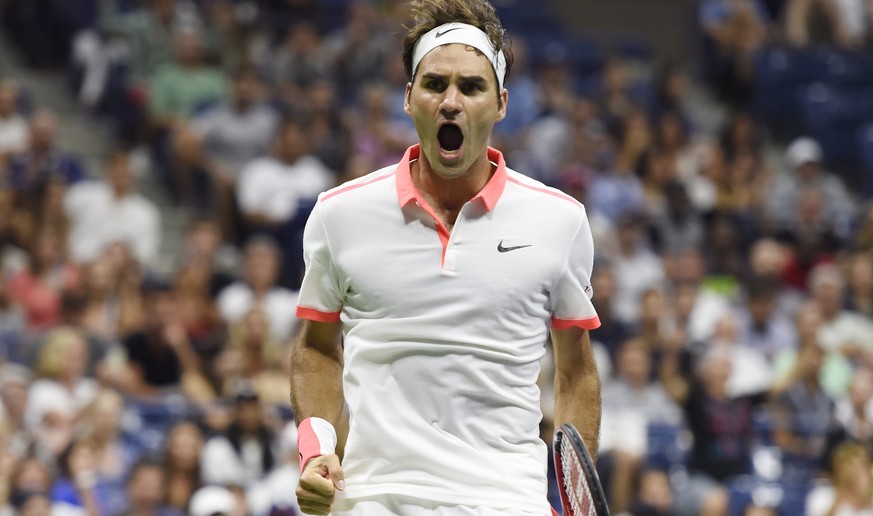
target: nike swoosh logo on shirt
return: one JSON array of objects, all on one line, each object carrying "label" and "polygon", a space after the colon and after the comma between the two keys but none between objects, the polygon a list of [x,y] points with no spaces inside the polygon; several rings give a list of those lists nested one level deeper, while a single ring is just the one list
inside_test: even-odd
[{"label": "nike swoosh logo on shirt", "polygon": [[497,250],[502,253],[533,246],[531,245],[533,244],[514,246],[504,247],[503,245],[503,241],[501,240],[497,247]]},{"label": "nike swoosh logo on shirt", "polygon": [[443,31],[439,31],[435,34],[435,38],[439,38],[446,34],[447,33],[456,30],[458,30],[462,27],[454,27],[456,28],[451,28]]}]

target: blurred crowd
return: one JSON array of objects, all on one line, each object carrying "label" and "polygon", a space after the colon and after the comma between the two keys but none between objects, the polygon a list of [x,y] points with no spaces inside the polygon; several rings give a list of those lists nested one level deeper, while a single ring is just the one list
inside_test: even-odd
[{"label": "blurred crowd", "polygon": [[[58,135],[59,115],[33,101],[29,91],[0,69],[0,513],[5,514],[162,514],[297,515],[293,491],[298,473],[295,431],[288,393],[289,342],[297,328],[294,310],[302,271],[301,232],[316,195],[335,184],[397,161],[417,137],[401,106],[406,80],[399,56],[406,13],[402,0],[91,0],[79,2],[0,0],[4,33],[28,66],[58,70],[83,113],[111,124],[117,137],[95,170]],[[785,141],[773,138],[748,107],[755,84],[749,61],[767,45],[835,45],[861,50],[869,41],[870,10],[862,0],[700,0],[696,26],[682,27],[703,43],[700,78],[694,64],[661,62],[649,53],[630,50],[580,55],[579,47],[549,43],[508,23],[516,62],[509,80],[510,108],[492,139],[511,167],[563,189],[585,203],[595,238],[594,302],[603,326],[592,333],[603,381],[603,426],[599,467],[614,513],[641,515],[698,514],[870,514],[873,509],[873,208],[846,185],[846,171],[828,169],[820,142],[802,135]],[[718,128],[706,128],[688,98],[699,87],[709,87],[728,116]],[[543,358],[544,440],[553,432],[549,355]],[[495,0],[497,8],[508,15],[540,2]],[[182,236],[167,233],[167,216],[186,221]],[[148,182],[166,194],[155,200],[140,190]]]}]

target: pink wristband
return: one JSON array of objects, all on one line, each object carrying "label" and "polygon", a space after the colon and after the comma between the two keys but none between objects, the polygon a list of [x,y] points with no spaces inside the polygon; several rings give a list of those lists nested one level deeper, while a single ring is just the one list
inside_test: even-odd
[{"label": "pink wristband", "polygon": [[309,460],[317,456],[331,454],[335,453],[337,441],[337,434],[332,424],[324,419],[316,417],[311,417],[303,420],[298,427],[298,437],[297,441],[300,458],[300,467],[302,472]]}]

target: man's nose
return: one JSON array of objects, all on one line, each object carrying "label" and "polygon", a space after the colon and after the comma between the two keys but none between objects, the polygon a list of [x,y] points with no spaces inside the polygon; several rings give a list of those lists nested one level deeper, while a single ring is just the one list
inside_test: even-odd
[{"label": "man's nose", "polygon": [[450,84],[444,92],[442,101],[440,107],[441,111],[446,115],[454,115],[461,111],[461,93],[458,87]]}]

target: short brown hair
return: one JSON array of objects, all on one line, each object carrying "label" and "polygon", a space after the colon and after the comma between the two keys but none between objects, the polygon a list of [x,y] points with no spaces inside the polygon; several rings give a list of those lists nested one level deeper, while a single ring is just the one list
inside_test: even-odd
[{"label": "short brown hair", "polygon": [[485,33],[496,51],[502,51],[506,59],[506,76],[508,78],[513,59],[509,40],[494,7],[486,0],[410,0],[410,12],[414,25],[410,27],[404,40],[402,57],[407,77],[412,81],[413,51],[414,47],[419,38],[434,28],[447,23],[456,22],[472,25],[480,29]]}]

